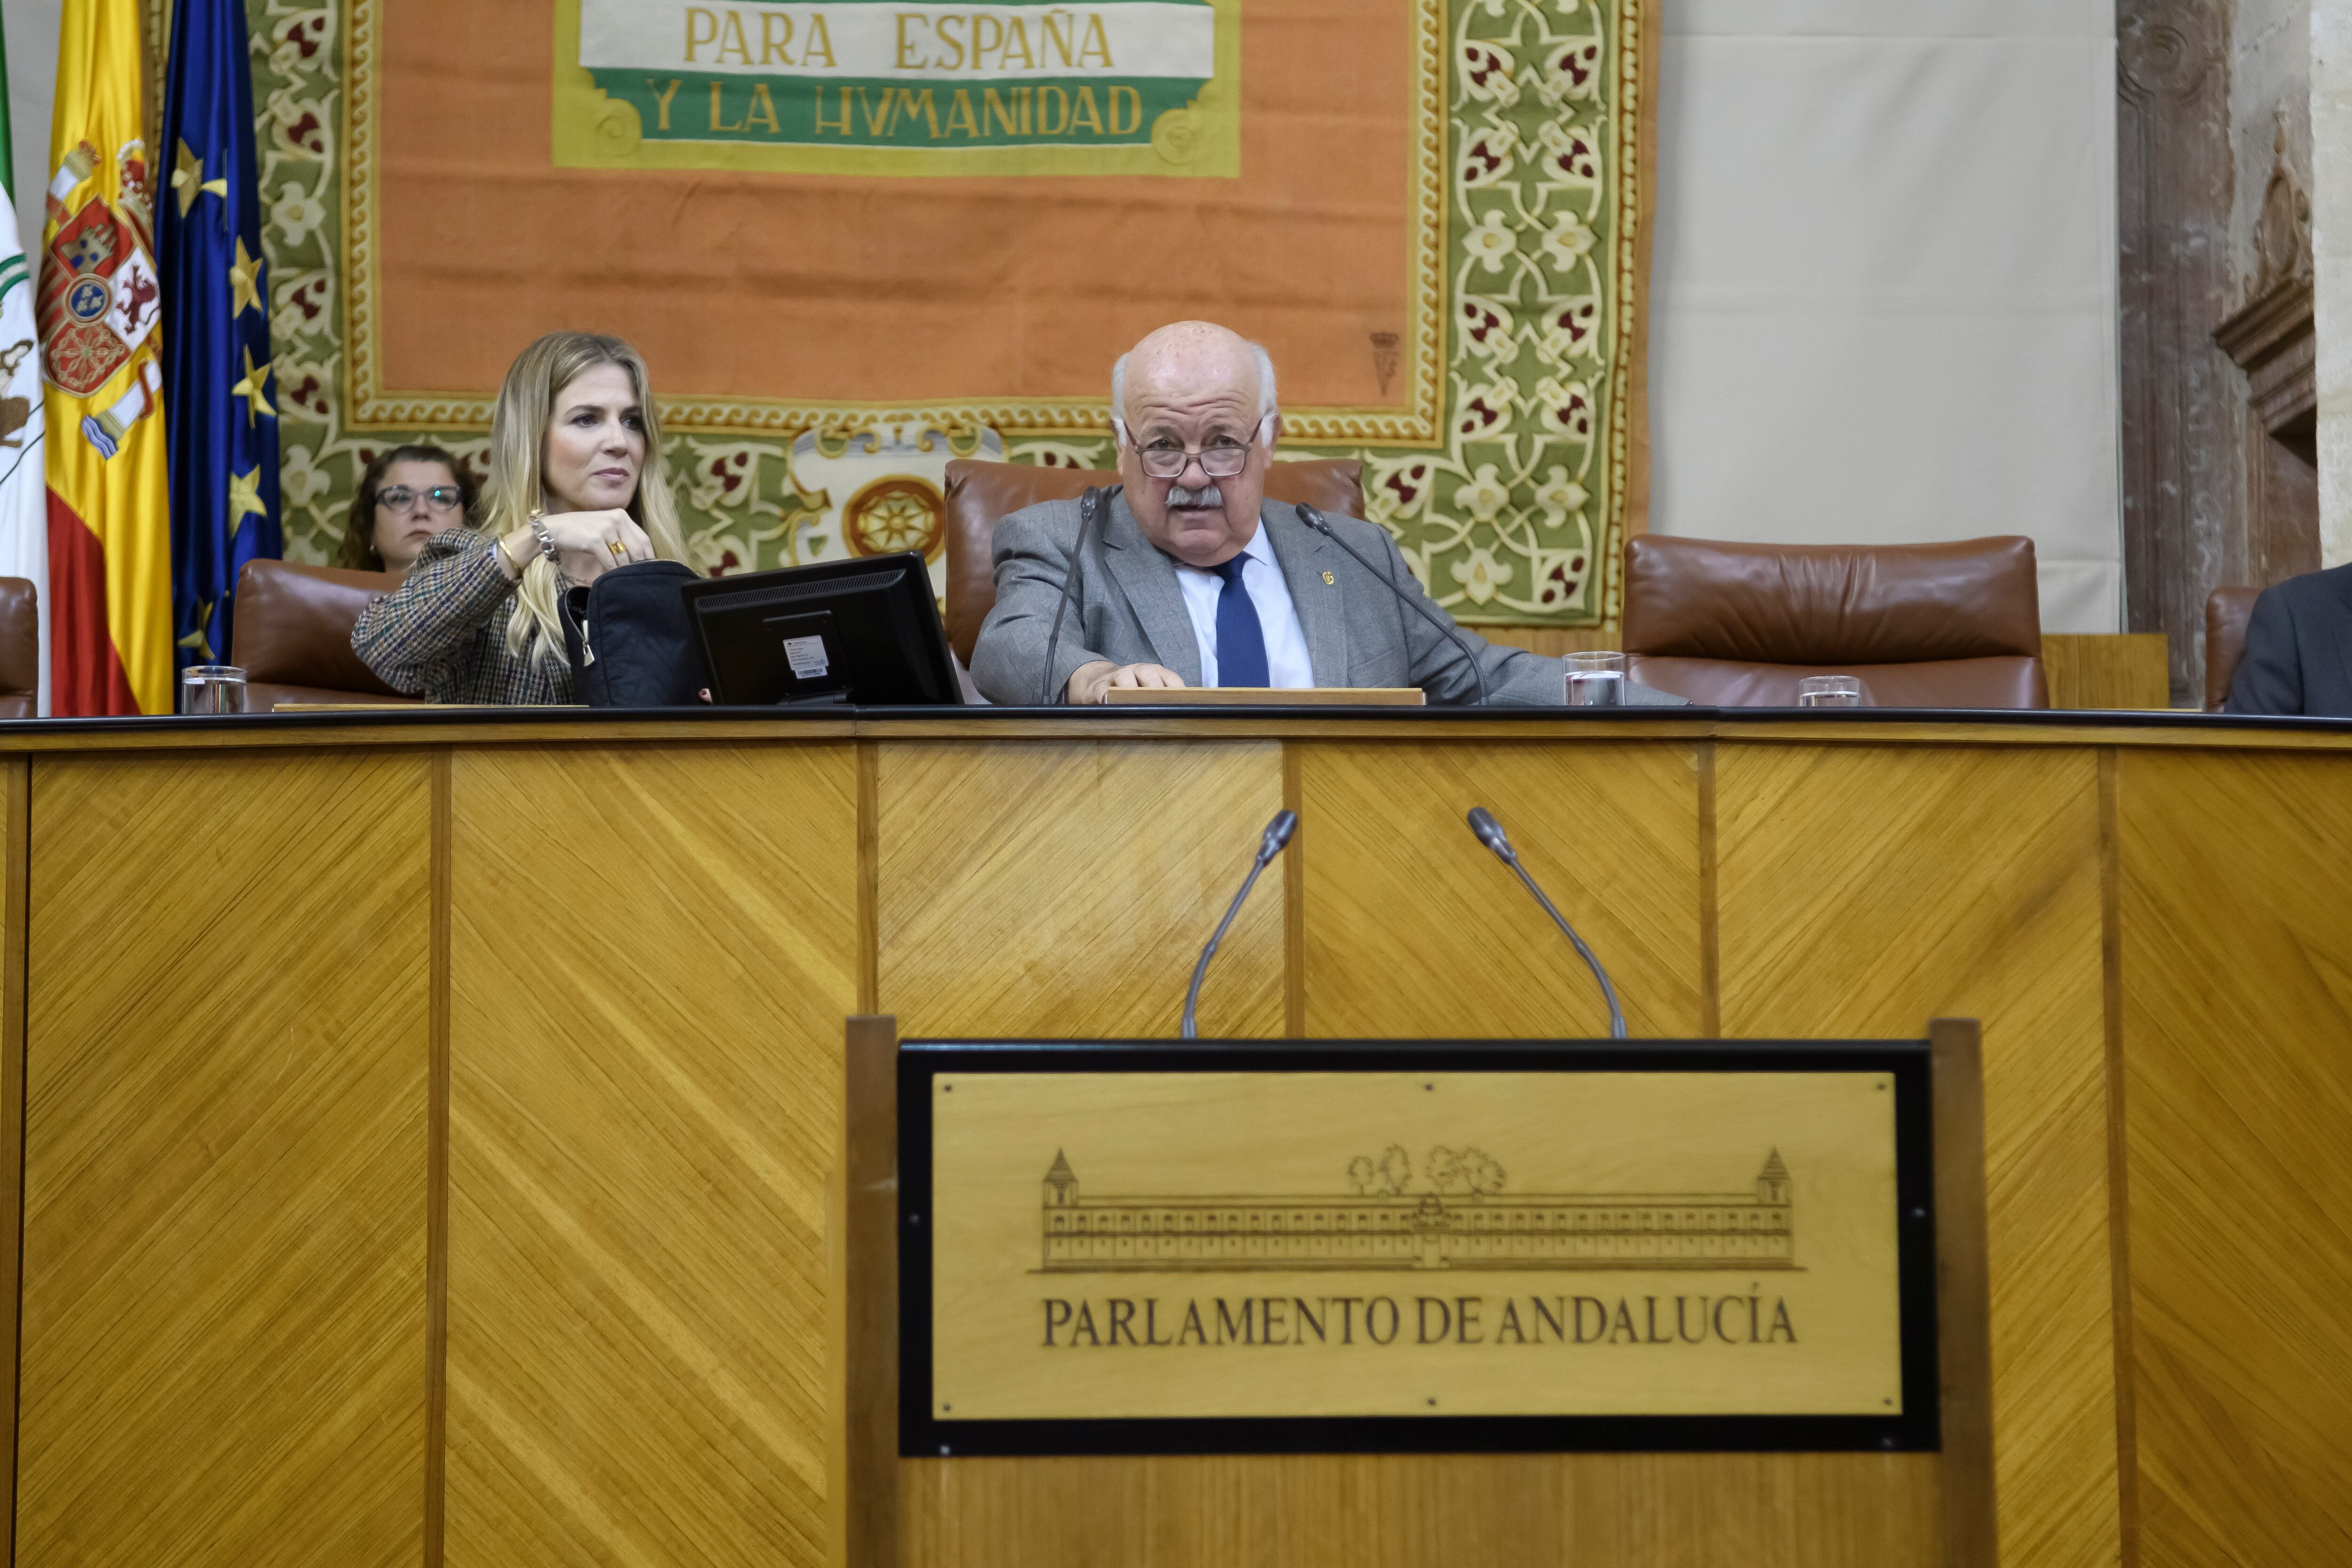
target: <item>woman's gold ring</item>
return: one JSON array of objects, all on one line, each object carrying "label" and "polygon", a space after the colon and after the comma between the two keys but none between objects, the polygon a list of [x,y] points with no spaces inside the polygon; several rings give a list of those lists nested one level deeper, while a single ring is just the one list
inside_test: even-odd
[{"label": "woman's gold ring", "polygon": [[609,552],[617,559],[625,559],[625,552],[624,547],[619,542],[608,542],[607,546]]}]

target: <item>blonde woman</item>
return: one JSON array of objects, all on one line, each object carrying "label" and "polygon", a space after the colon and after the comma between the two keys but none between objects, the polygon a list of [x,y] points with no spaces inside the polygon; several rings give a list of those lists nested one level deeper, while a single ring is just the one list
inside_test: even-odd
[{"label": "blonde woman", "polygon": [[430,539],[400,589],[370,605],[352,630],[352,647],[369,668],[395,690],[450,703],[551,704],[575,700],[557,605],[560,594],[624,564],[655,559],[684,560],[683,540],[660,457],[659,432],[646,364],[634,348],[617,337],[558,331],[530,344],[509,370],[494,409],[488,476],[476,529],[453,531]]}]

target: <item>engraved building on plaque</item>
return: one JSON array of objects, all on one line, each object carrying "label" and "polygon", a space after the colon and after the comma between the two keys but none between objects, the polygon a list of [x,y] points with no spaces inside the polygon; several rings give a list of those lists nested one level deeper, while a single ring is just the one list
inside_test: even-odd
[{"label": "engraved building on plaque", "polygon": [[1043,1183],[1043,1268],[1045,1272],[1486,1269],[1606,1270],[1780,1269],[1794,1268],[1791,1177],[1777,1149],[1768,1156],[1749,1193],[1503,1194],[1504,1173],[1491,1158],[1476,1149],[1433,1149],[1422,1184],[1435,1190],[1412,1191],[1411,1162],[1394,1146],[1380,1162],[1359,1158],[1348,1168],[1353,1195],[1081,1196],[1077,1175],[1059,1151]]}]

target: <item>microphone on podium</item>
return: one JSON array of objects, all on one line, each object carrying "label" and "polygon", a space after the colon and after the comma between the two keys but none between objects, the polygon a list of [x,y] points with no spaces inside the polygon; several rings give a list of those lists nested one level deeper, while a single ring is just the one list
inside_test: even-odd
[{"label": "microphone on podium", "polygon": [[1460,630],[1442,618],[1425,598],[1409,594],[1342,539],[1315,508],[1300,502],[1294,509],[1299,521],[1340,548],[1377,581],[1449,638],[1468,660],[1482,707],[1490,700],[1486,680],[1476,654]]},{"label": "microphone on podium", "polygon": [[1221,942],[1263,870],[1288,844],[1299,821],[1296,812],[1286,808],[1276,815],[1265,829],[1253,865],[1221,921],[1202,950],[1192,973],[1183,1006],[1181,1038],[1197,1038],[1196,1005],[1207,969]]},{"label": "microphone on podium", "polygon": [[1597,981],[1609,1008],[1612,1038],[1627,1038],[1626,1023],[1613,985],[1596,956],[1551,902],[1521,863],[1500,824],[1484,806],[1471,808],[1465,820],[1477,839],[1509,868],[1574,947]]}]

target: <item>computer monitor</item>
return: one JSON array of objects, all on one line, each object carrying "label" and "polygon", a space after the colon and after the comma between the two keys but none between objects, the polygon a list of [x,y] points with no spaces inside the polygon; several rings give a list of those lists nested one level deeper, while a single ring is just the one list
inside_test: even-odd
[{"label": "computer monitor", "polygon": [[960,704],[961,696],[925,562],[919,553],[902,552],[775,570],[690,584],[683,590],[713,681],[713,699],[719,704],[746,706],[833,702],[876,706]]}]

